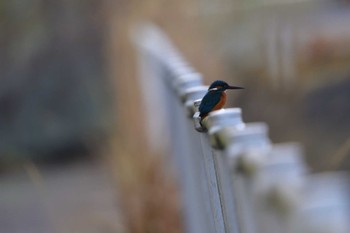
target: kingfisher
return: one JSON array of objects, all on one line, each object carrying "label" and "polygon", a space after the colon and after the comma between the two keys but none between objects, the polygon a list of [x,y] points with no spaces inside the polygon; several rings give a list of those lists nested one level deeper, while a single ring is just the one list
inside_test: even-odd
[{"label": "kingfisher", "polygon": [[235,89],[245,89],[242,87],[234,86],[230,86],[229,84],[224,81],[220,80],[216,80],[209,86],[208,91],[206,94],[202,99],[201,103],[199,107],[200,117],[201,118],[200,122],[201,122],[207,117],[209,113],[215,110],[218,110],[222,108],[226,102],[227,97],[226,92],[226,90]]}]

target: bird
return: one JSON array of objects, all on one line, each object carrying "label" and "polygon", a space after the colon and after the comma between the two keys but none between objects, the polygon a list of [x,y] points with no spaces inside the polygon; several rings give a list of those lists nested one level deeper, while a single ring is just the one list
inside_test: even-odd
[{"label": "bird", "polygon": [[224,81],[220,80],[215,80],[209,87],[207,92],[203,98],[202,99],[199,108],[200,117],[200,121],[201,125],[206,116],[207,117],[210,112],[221,109],[224,105],[226,102],[227,97],[226,92],[226,90],[235,89],[244,89],[243,87],[233,86],[230,85]]}]

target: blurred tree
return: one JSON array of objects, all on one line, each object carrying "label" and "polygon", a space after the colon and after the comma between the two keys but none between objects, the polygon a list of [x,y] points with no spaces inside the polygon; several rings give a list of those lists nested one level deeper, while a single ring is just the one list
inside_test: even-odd
[{"label": "blurred tree", "polygon": [[45,0],[47,1],[33,0],[23,1],[0,1],[0,29],[2,37],[0,41],[0,75],[1,79],[0,92],[0,154],[2,158],[10,158],[4,155],[21,155],[49,153],[83,147],[106,133],[112,121],[111,114],[111,94],[105,69],[104,52],[104,43],[106,32],[106,24],[103,9],[103,1],[90,0],[86,1]]}]

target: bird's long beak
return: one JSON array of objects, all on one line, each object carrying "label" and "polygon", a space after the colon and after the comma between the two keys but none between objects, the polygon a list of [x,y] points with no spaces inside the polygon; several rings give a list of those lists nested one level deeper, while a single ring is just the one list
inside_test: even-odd
[{"label": "bird's long beak", "polygon": [[245,89],[242,87],[234,86],[231,86],[227,87],[227,89]]}]

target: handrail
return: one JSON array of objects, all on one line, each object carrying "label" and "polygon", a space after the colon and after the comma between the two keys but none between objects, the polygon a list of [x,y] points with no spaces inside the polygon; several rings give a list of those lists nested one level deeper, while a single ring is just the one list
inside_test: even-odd
[{"label": "handrail", "polygon": [[[273,144],[268,136],[268,126],[263,122],[244,123],[241,117],[241,108],[232,108],[211,112],[203,123],[204,129],[199,122],[198,106],[207,89],[200,74],[190,65],[176,49],[164,33],[154,25],[145,25],[133,37],[139,53],[142,66],[140,80],[142,89],[152,87],[152,92],[148,93],[149,89],[143,91],[146,105],[156,99],[161,99],[156,107],[159,111],[154,111],[154,106],[147,106],[150,110],[149,121],[161,121],[164,128],[151,128],[161,132],[155,141],[168,143],[168,150],[174,161],[182,198],[186,232],[191,233],[292,233],[296,232],[315,233],[349,233],[350,229],[349,175],[344,172],[333,172],[311,175],[304,161],[301,146],[296,143]],[[161,109],[163,118],[158,114]],[[144,86],[145,81],[149,84]]]}]

